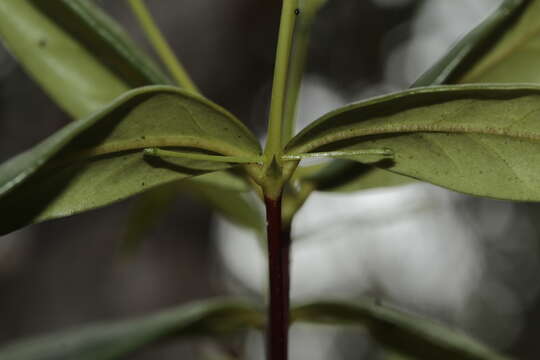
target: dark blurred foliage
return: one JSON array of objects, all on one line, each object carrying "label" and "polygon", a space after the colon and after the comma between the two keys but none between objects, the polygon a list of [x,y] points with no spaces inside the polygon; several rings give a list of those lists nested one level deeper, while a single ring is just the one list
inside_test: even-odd
[{"label": "dark blurred foliage", "polygon": [[[210,210],[189,195],[181,195],[171,211],[155,230],[150,233],[137,255],[127,260],[119,256],[119,243],[130,207],[129,201],[74,217],[30,227],[0,239],[0,343],[6,343],[25,336],[41,334],[90,322],[135,316],[191,300],[225,293],[217,278],[210,239]],[[233,112],[260,134],[264,129],[270,91],[280,8],[280,0],[162,0],[149,2],[150,7],[171,44],[205,95]],[[385,40],[389,32],[400,26],[400,38],[407,38],[409,29],[407,24],[420,2],[414,1],[398,7],[380,7],[370,1],[334,0],[323,11],[315,27],[307,70],[325,78],[332,86],[345,94],[360,91],[359,87],[379,82],[382,77],[383,61],[388,45]],[[70,121],[11,59],[3,67],[14,67],[0,79],[0,161],[4,160],[34,144]],[[191,359],[196,352],[186,341],[141,353],[131,359]],[[123,24],[144,47],[149,48],[124,2],[102,0],[101,4]],[[535,359],[537,323],[532,321],[515,348],[515,352],[521,358]],[[531,317],[540,318],[540,309],[531,311]]]}]

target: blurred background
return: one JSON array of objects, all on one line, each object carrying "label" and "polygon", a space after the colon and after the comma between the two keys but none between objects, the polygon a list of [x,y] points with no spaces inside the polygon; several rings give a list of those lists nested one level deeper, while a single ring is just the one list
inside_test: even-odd
[{"label": "blurred background", "polygon": [[[403,187],[346,194],[318,193],[308,200],[294,224],[292,296],[295,303],[317,298],[353,299],[371,295],[402,308],[438,319],[520,359],[537,359],[540,351],[537,335],[540,330],[540,262],[539,205],[473,198],[426,184],[414,184]],[[130,258],[121,257],[119,248],[133,203],[132,199],[96,211],[27,228],[0,239],[0,344],[92,322],[128,318],[209,296],[234,294],[264,301],[266,266],[255,236],[217,217],[196,197],[186,191],[178,196],[158,224],[145,235],[139,251]],[[406,88],[462,35],[476,25],[498,5],[500,0],[363,0],[331,0],[321,12],[314,29],[298,122],[305,125],[331,109],[358,100]],[[260,136],[264,138],[280,9],[279,0],[160,0],[147,3],[183,63],[206,96],[233,112]],[[68,117],[38,88],[1,46],[0,51],[0,162],[24,150],[69,122]],[[357,329],[294,325],[291,334],[291,359],[382,359],[381,350]],[[223,351],[245,359],[262,359],[262,338],[254,332],[245,339],[235,337],[218,344],[206,339],[180,341],[153,348],[131,357],[136,360],[159,359],[215,359],[215,354]],[[127,28],[143,47],[149,48],[124,2],[101,0],[103,7]]]}]

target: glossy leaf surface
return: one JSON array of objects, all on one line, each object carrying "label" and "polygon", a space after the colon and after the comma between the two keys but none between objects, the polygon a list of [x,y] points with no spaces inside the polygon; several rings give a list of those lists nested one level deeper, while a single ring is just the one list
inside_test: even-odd
[{"label": "glossy leaf surface", "polygon": [[124,358],[139,349],[165,339],[188,336],[215,335],[241,330],[250,327],[260,327],[264,321],[264,316],[252,307],[240,302],[221,300],[213,300],[204,302],[186,305],[170,310],[132,320],[113,322],[93,325],[56,334],[28,340],[24,340],[5,347],[0,351],[0,359],[7,360],[107,360]]},{"label": "glossy leaf surface", "polygon": [[540,201],[540,180],[537,175],[540,171],[538,167],[540,156],[540,88],[519,86],[479,86],[449,86],[414,89],[354,104],[330,113],[305,129],[290,142],[287,148],[287,153],[302,153],[320,151],[338,151],[388,148],[394,152],[394,160],[378,163],[378,167],[465,193],[496,198],[529,201]]},{"label": "glossy leaf surface", "polygon": [[154,86],[130,91],[104,110],[87,118],[71,123],[41,143],[0,166],[0,212],[7,215],[0,225],[0,233],[5,233],[32,222],[69,215],[105,205],[162,184],[207,172],[228,168],[230,164],[196,160],[147,158],[143,156],[142,150],[149,147],[187,148],[198,151],[235,156],[258,156],[260,150],[258,142],[244,125],[223,109],[203,99],[172,87]]},{"label": "glossy leaf surface", "polygon": [[373,302],[366,301],[353,303],[335,302],[317,302],[298,307],[293,310],[294,320],[320,323],[350,325],[361,325],[365,327],[376,341],[393,352],[404,354],[418,360],[503,360],[508,359],[458,331],[452,330],[426,318],[402,312]]},{"label": "glossy leaf surface", "polygon": [[155,84],[171,84],[170,80],[148,56],[142,51],[138,47],[124,30],[108,15],[98,6],[88,0],[58,0],[52,1],[32,0],[33,4],[44,13],[48,15],[52,20],[85,47],[109,69],[131,87],[137,87]]},{"label": "glossy leaf surface", "polygon": [[[30,74],[43,88],[67,113],[76,118],[85,116],[97,110],[129,89],[124,82],[111,71],[105,67],[95,56],[76,39],[35,7],[30,0],[5,0],[0,2],[0,37],[5,45]],[[57,3],[55,0],[40,3]]]}]

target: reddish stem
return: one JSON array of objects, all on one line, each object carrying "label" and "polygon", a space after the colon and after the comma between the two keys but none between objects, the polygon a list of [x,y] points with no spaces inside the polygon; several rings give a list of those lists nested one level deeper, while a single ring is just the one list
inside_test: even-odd
[{"label": "reddish stem", "polygon": [[267,233],[269,260],[269,285],[270,299],[267,334],[267,348],[268,360],[287,360],[288,356],[289,300],[290,274],[290,231],[288,227],[283,229],[282,225],[281,206],[281,196],[276,200],[266,198],[265,200],[267,219]]}]

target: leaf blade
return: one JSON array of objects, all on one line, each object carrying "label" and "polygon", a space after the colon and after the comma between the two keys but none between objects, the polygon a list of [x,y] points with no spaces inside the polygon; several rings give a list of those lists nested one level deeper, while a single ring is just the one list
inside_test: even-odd
[{"label": "leaf blade", "polygon": [[540,15],[540,0],[506,0],[495,12],[454,46],[448,53],[414,83],[412,87],[446,84],[471,83],[515,83],[519,82],[540,83],[540,77],[536,70],[540,64],[540,26],[536,20]]},{"label": "leaf blade", "polygon": [[293,309],[293,318],[298,321],[350,325],[359,324],[366,327],[372,337],[390,350],[409,355],[416,359],[467,360],[503,360],[508,358],[493,351],[476,341],[457,331],[451,330],[433,321],[423,317],[405,313],[378,303],[369,301],[345,302],[320,301],[300,306]]},{"label": "leaf blade", "polygon": [[[524,12],[526,5],[531,1],[515,0],[505,0],[489,17],[455,44],[444,56],[414,82],[411,87],[420,87],[447,84],[456,83],[460,76],[461,77],[468,67],[475,66],[480,59],[496,44],[508,29],[512,27]],[[512,82],[524,81],[516,79]]]},{"label": "leaf blade", "polygon": [[[142,149],[153,146],[197,149],[226,155],[251,157],[261,152],[258,141],[240,121],[218,106],[202,98],[174,87],[152,86],[129,91],[103,110],[84,119],[71,123],[32,149],[8,161],[0,167],[0,205],[12,221],[4,221],[0,227],[0,232],[4,233],[32,220],[40,221],[72,214],[102,206],[165,183],[208,172],[229,168],[231,164],[185,159],[164,160],[143,158]],[[199,118],[204,118],[204,123],[199,124]],[[32,205],[27,204],[31,198]]]},{"label": "leaf blade", "polygon": [[381,168],[458,191],[475,195],[522,201],[540,201],[540,186],[535,179],[535,154],[538,143],[539,90],[536,86],[505,85],[463,85],[414,89],[366,101],[329,113],[307,128],[291,141],[287,148],[288,153],[346,150],[357,150],[388,147],[396,154],[392,164],[378,164]]},{"label": "leaf blade", "polygon": [[53,20],[68,33],[75,37],[77,41],[94,54],[99,57],[100,62],[116,74],[127,84],[131,87],[138,87],[155,84],[172,85],[171,81],[146,53],[140,49],[122,27],[98,6],[87,0],[70,0],[48,1],[32,0],[34,5]]},{"label": "leaf blade", "polygon": [[[515,32],[516,27],[532,27],[538,25],[529,20],[524,23],[524,19],[530,18],[532,12],[540,16],[538,9],[532,9],[540,4],[539,0],[505,0],[489,17],[455,44],[445,55],[412,84],[410,88],[448,84],[475,82],[481,83],[506,82],[536,82],[538,72],[534,70],[539,66],[533,65],[540,63],[540,56],[529,56],[528,61],[534,66],[525,66],[521,64],[517,66],[507,65],[504,60],[498,73],[506,76],[494,76],[487,74],[481,78],[471,78],[466,70],[471,67],[475,68],[486,62],[485,58],[490,56],[494,48],[505,48],[508,42],[506,32]],[[344,176],[343,181],[349,181],[349,189],[356,189],[360,190],[379,187],[401,185],[415,180],[400,175],[374,168],[366,172],[367,176],[364,180],[362,173],[354,182],[350,182],[350,177],[359,166],[351,164],[348,168],[338,165],[331,165],[326,169],[320,170],[320,175],[327,178],[338,176]],[[325,187],[323,191],[333,191],[333,187]]]},{"label": "leaf blade", "polygon": [[60,27],[39,11],[27,0],[13,1],[0,1],[0,35],[5,45],[31,75],[42,87],[67,113],[76,118],[97,111],[103,104],[107,103],[127,90],[126,85],[108,69],[104,67],[96,58],[75,39],[63,31]]},{"label": "leaf blade", "polygon": [[490,50],[477,60],[472,69],[465,71],[460,75],[456,75],[456,82],[463,83],[498,83],[517,82],[540,83],[540,76],[536,70],[540,65],[540,24],[537,20],[540,16],[540,0],[524,0],[521,8],[512,24],[500,37]]},{"label": "leaf blade", "polygon": [[265,322],[262,314],[252,306],[239,301],[227,300],[208,300],[203,302],[184,305],[177,308],[146,316],[136,319],[100,324],[29,340],[23,340],[3,348],[0,352],[0,358],[7,360],[44,360],[48,359],[63,360],[73,359],[88,360],[101,360],[114,359],[130,354],[143,347],[168,337],[179,336],[219,334],[236,331],[250,327],[260,327]]}]

